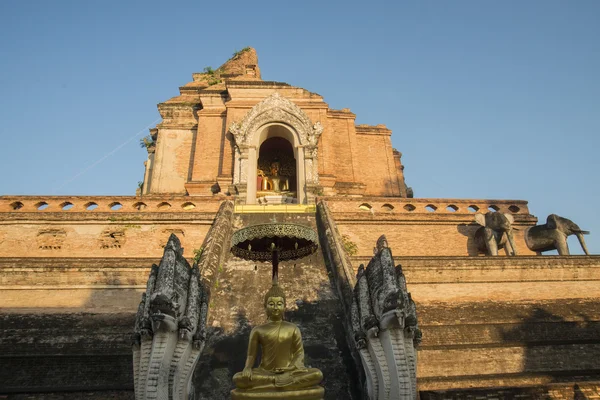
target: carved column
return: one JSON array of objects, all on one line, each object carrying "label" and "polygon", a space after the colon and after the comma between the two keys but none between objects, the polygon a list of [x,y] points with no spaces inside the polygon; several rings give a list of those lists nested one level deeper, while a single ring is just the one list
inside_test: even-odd
[{"label": "carved column", "polygon": [[304,151],[306,184],[306,190],[307,194],[308,202],[312,204],[315,202],[315,198],[320,192],[319,180],[318,171],[318,153],[316,145],[311,145],[305,147]]},{"label": "carved column", "polygon": [[248,159],[248,146],[244,145],[240,145],[239,148],[240,148],[239,161],[236,170],[238,174],[238,178],[236,184],[238,195],[238,199],[245,201],[247,192],[247,176],[249,160]]},{"label": "carved column", "polygon": [[298,203],[302,204],[306,203],[307,188],[306,183],[305,160],[305,155],[303,147],[297,147],[297,160],[298,158],[297,167],[297,189]]},{"label": "carved column", "polygon": [[[256,189],[257,179],[257,164],[258,154],[257,150],[255,146],[248,146],[248,150],[247,155],[245,169],[245,175],[243,170],[241,175],[246,177],[245,184],[246,182],[246,189],[247,195],[246,200],[246,204],[256,204],[256,195],[257,187]],[[243,180],[241,183],[244,184]]]}]

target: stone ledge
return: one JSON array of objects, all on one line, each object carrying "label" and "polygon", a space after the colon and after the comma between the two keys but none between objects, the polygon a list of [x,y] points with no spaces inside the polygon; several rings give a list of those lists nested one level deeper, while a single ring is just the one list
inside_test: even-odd
[{"label": "stone ledge", "polygon": [[[542,267],[555,268],[563,268],[574,267],[579,268],[586,266],[596,268],[600,267],[600,255],[540,256],[532,255],[534,256],[516,256],[512,257],[500,256],[496,257],[486,256],[398,256],[393,257],[396,263],[401,264],[404,269],[418,269],[423,268],[430,269],[434,268],[437,269],[446,264],[448,269],[466,269],[499,268],[503,270],[507,268],[538,268]],[[372,258],[365,256],[352,256],[351,259],[355,264],[366,263]],[[432,263],[436,263],[435,267],[431,267]],[[530,264],[525,266],[523,263]]]},{"label": "stone ledge", "polygon": [[327,116],[331,118],[338,118],[355,119],[356,115],[347,108],[346,108],[339,110],[329,109],[327,112]]},{"label": "stone ledge", "polygon": [[273,81],[251,80],[239,80],[229,79],[226,83],[227,87],[236,88],[245,88],[249,87],[254,88],[258,87],[259,88],[289,88],[294,86],[284,82]]},{"label": "stone ledge", "polygon": [[[462,225],[471,226],[475,229],[479,227],[474,221],[474,214],[460,213],[436,213],[418,212],[410,213],[406,212],[398,213],[373,213],[356,210],[358,211],[338,212],[332,213],[338,225],[348,225],[357,224],[364,225],[373,224],[377,225],[382,224],[387,224],[398,225],[419,223],[433,225]],[[512,226],[525,228],[529,226],[534,226],[538,221],[536,217],[529,215],[518,215],[513,215],[515,220]]]},{"label": "stone ledge", "polygon": [[363,124],[359,125],[356,125],[355,128],[357,134],[370,135],[378,135],[391,136],[393,132],[384,125],[380,124],[375,126]]},{"label": "stone ledge", "polygon": [[[137,213],[160,212],[176,213],[181,212],[216,212],[224,198],[204,199],[200,201],[184,195],[166,195],[124,196],[0,196],[0,213],[13,213],[18,214],[26,212],[44,214],[54,212],[69,214],[77,213],[94,214],[102,212],[117,214],[129,212]],[[87,209],[95,206],[93,209]]]},{"label": "stone ledge", "polygon": [[473,215],[478,212],[484,213],[491,209],[512,214],[513,216],[526,215],[533,218],[529,213],[527,201],[521,200],[468,199],[420,198],[385,197],[374,197],[348,198],[335,197],[319,197],[319,200],[326,201],[331,212],[337,217],[338,213],[352,212],[358,215],[370,213],[380,215],[407,214],[424,214],[428,215],[455,214]]},{"label": "stone ledge", "polygon": [[545,400],[549,398],[569,400],[575,400],[596,399],[600,397],[600,377],[594,376],[592,381],[588,381],[584,380],[580,377],[570,382],[560,383],[550,383],[542,385],[531,386],[531,384],[519,387],[493,387],[474,389],[467,389],[463,388],[455,390],[425,391],[420,391],[420,396],[421,400],[446,400],[451,399],[455,400],[492,399],[500,399]]},{"label": "stone ledge", "polygon": [[[457,389],[462,390],[468,387],[474,390],[479,389],[484,390],[489,387],[493,391],[503,387],[530,387],[536,385],[548,385],[559,382],[569,382],[571,385],[573,382],[600,381],[600,371],[590,371],[586,374],[581,374],[581,371],[575,371],[559,377],[543,373],[518,374],[499,374],[484,376],[479,375],[475,376],[452,377],[424,378],[418,377],[419,389],[421,394],[425,391],[433,391]],[[548,399],[548,395],[540,397],[540,399]],[[468,397],[472,400],[476,397]],[[455,396],[450,398],[457,399]],[[444,397],[445,400],[449,397]]]}]

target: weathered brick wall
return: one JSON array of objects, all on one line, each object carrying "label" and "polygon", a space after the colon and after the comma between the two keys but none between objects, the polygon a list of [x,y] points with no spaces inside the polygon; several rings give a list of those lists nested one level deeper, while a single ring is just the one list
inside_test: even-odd
[{"label": "weathered brick wall", "polygon": [[[525,201],[495,200],[435,199],[413,199],[366,197],[364,198],[325,198],[338,226],[340,233],[347,236],[350,241],[357,245],[359,256],[372,256],[373,246],[379,236],[384,232],[395,255],[410,256],[472,256],[479,255],[474,240],[475,231],[481,226],[474,223],[474,215],[476,211],[485,213],[490,208],[511,214],[515,219],[513,234],[519,255],[534,254],[526,246],[524,240],[524,232],[526,228],[535,224],[537,219],[530,215]],[[505,254],[502,249],[499,254]]]},{"label": "weathered brick wall", "polygon": [[356,153],[354,157],[356,179],[366,185],[365,196],[400,196],[401,194],[398,183],[398,172],[395,164],[393,152],[390,138],[392,133],[384,126],[368,126],[360,125],[357,127],[356,144]]},{"label": "weathered brick wall", "polygon": [[166,127],[159,129],[158,135],[152,175],[151,193],[187,194],[184,185],[188,180],[188,176],[190,168],[190,158],[192,154],[192,146],[195,134],[195,129],[175,129]]},{"label": "weathered brick wall", "polygon": [[[535,223],[524,202],[504,201],[366,198],[328,201],[340,230],[357,242],[360,255],[352,258],[353,268],[368,261],[377,236],[385,232],[398,262],[402,264],[413,297],[417,303],[424,337],[419,354],[420,390],[445,390],[453,388],[528,385],[540,385],[562,379],[575,382],[593,379],[599,374],[600,260],[597,256],[566,256],[471,257],[451,255],[452,246],[468,244],[456,228],[471,221],[472,214],[463,210],[472,204],[483,210],[491,206],[513,214],[520,228]],[[187,258],[192,256],[191,250],[200,246],[219,206],[219,201],[196,202],[194,209],[183,210],[190,198],[142,198],[147,207],[137,210],[134,205],[140,198],[69,198],[74,205],[70,210],[61,210],[66,198],[2,197],[1,202],[0,247],[6,256],[0,259],[0,313],[10,327],[0,333],[0,344],[13,349],[3,365],[9,365],[8,375],[16,383],[38,378],[37,390],[51,382],[35,375],[70,363],[79,373],[97,376],[95,381],[61,378],[59,387],[74,390],[118,389],[125,387],[103,369],[130,370],[130,346],[115,349],[108,341],[114,335],[128,336],[132,328],[122,320],[114,325],[109,315],[125,315],[132,320],[151,266],[163,253],[157,236],[166,229],[181,229]],[[223,265],[213,291],[209,325],[214,333],[197,379],[205,394],[213,389],[228,390],[231,376],[243,367],[248,329],[264,320],[261,298],[268,286],[270,267],[231,259]],[[339,355],[350,364],[342,328],[340,305],[320,255],[298,263],[283,263],[280,280],[290,296],[288,316],[306,332],[308,363],[323,369],[327,376],[336,377],[349,373],[334,361]],[[64,240],[81,246],[77,252],[60,253],[60,249],[36,250],[40,253],[18,253],[21,242],[36,241],[35,228],[44,226],[71,229]],[[117,224],[156,227],[155,231],[129,228],[149,235],[130,241],[129,230],[125,230],[126,243],[119,249],[96,250],[98,243],[85,229],[98,233],[100,227]],[[236,229],[251,223],[281,221],[314,224],[314,215],[298,216],[280,214],[254,216],[235,214]],[[418,243],[399,236],[407,226],[414,230],[439,229],[435,249],[446,249],[444,256],[433,256],[431,238]],[[36,364],[31,345],[53,341],[52,317],[57,315],[56,324],[66,327],[47,358]],[[353,390],[337,381],[325,381],[329,391],[339,397]],[[110,351],[83,367],[84,356],[106,346]],[[103,325],[117,329],[107,336],[100,330],[80,330],[86,320],[93,327]],[[99,204],[97,211],[80,211],[92,200]],[[110,211],[109,205],[118,200],[122,205],[121,211]],[[35,207],[44,198],[49,205],[44,211]],[[358,207],[367,202],[375,211],[361,211]],[[427,204],[438,205],[435,212],[422,211]],[[444,209],[450,203],[459,209],[453,213]],[[157,207],[168,200],[172,210]],[[409,204],[416,208],[411,212],[403,207]],[[5,245],[15,235],[22,238]],[[131,243],[135,253],[125,253]],[[419,256],[409,255],[420,248]],[[17,201],[23,206],[12,210]]]},{"label": "weathered brick wall", "polygon": [[[202,198],[178,197],[52,197],[32,196],[28,197],[4,196],[0,198],[0,212],[3,218],[0,228],[0,256],[17,257],[154,257],[162,255],[162,247],[171,232],[179,235],[186,250],[185,257],[192,257],[192,250],[200,247],[223,197]],[[359,255],[367,256],[371,254],[373,244],[382,232],[386,232],[390,244],[397,255],[429,256],[478,255],[473,238],[478,225],[474,224],[474,213],[467,209],[472,205],[480,211],[487,211],[488,207],[494,207],[515,217],[514,232],[518,253],[522,255],[533,254],[524,246],[524,229],[538,221],[529,214],[525,201],[489,201],[475,200],[374,198],[368,197],[359,199],[329,198],[327,202],[337,222],[341,234],[345,235],[358,246]],[[438,208],[433,212],[426,211],[428,204]],[[91,203],[98,204],[94,210],[86,210]],[[447,211],[448,206],[456,207],[457,211]],[[37,209],[44,204],[49,204],[45,209]]]},{"label": "weathered brick wall", "polygon": [[[403,267],[411,294],[417,305],[420,326],[423,332],[423,342],[419,349],[418,375],[420,391],[443,390],[455,388],[538,385],[561,381],[574,382],[594,380],[600,377],[600,279],[600,256],[520,256],[516,257],[395,257],[395,261]],[[368,262],[369,257],[352,257],[354,267]]]},{"label": "weathered brick wall", "polygon": [[354,119],[347,118],[345,115],[341,116],[334,114],[334,116],[330,115],[320,140],[321,144],[319,148],[319,158],[323,158],[323,169],[319,171],[320,174],[335,175],[337,181],[346,182],[351,182],[355,180],[353,157],[351,149],[351,136],[355,135],[354,128]]},{"label": "weathered brick wall", "polygon": [[[584,381],[594,378],[600,370],[600,350],[597,339],[600,334],[600,261],[599,257],[539,257],[397,257],[405,272],[413,298],[417,302],[423,341],[419,354],[419,381],[421,390],[443,390],[452,388],[533,385],[562,380]],[[103,386],[112,379],[111,370],[130,370],[130,349],[127,340],[136,309],[152,259],[86,260],[2,260],[3,289],[0,293],[3,319],[0,341],[4,365],[13,366],[6,372],[13,382],[22,382],[68,362],[87,380],[60,378],[60,388],[117,388],[121,381],[116,379],[113,386]],[[270,279],[269,265],[230,260],[223,267],[212,293],[210,324],[213,335],[197,379],[207,391],[230,383],[230,377],[243,367],[249,327],[264,321],[261,299]],[[313,366],[323,365],[329,376],[338,376],[331,359],[336,351],[344,351],[340,309],[326,273],[320,271],[320,256],[299,263],[284,263],[281,268],[281,283],[288,293],[289,318],[300,325],[307,344],[307,358]],[[99,353],[106,354],[83,366],[84,357]],[[48,360],[35,362],[28,358],[38,353]],[[353,258],[353,264],[365,263],[365,258]],[[51,381],[39,379],[40,385]]]},{"label": "weathered brick wall", "polygon": [[[162,257],[162,249],[171,233],[175,233],[180,237],[185,250],[184,255],[189,258],[193,257],[193,250],[200,247],[223,198],[216,198],[201,202],[190,198],[164,197],[72,197],[2,196],[0,200],[0,257],[43,257],[47,258],[74,257],[94,257],[111,258],[134,257]],[[92,204],[98,206],[92,210]]]},{"label": "weathered brick wall", "polygon": [[80,399],[93,400],[104,400],[108,399],[115,400],[134,400],[134,394],[133,390],[109,390],[105,391],[97,391],[93,392],[87,391],[59,392],[31,393],[23,393],[7,395],[2,399],[15,400],[30,400],[34,399],[39,400],[76,400]]},{"label": "weathered brick wall", "polygon": [[[277,92],[300,107],[313,122],[321,122],[325,128],[319,143],[319,174],[334,176],[337,182],[363,184],[367,186],[365,194],[372,195],[399,196],[403,193],[398,184],[398,171],[395,163],[390,140],[391,131],[382,126],[354,126],[355,115],[348,110],[330,110],[320,95],[282,83],[252,80],[232,80],[212,86],[193,85],[180,88],[181,94],[158,106],[164,121],[158,125],[158,133],[151,180],[151,193],[172,193],[210,196],[210,185],[218,181],[224,192],[232,181],[234,151],[232,138],[227,129],[232,122],[241,122],[251,108],[267,97]],[[332,182],[323,181],[325,186]]]},{"label": "weathered brick wall", "polygon": [[[131,390],[133,386],[130,333],[135,317],[135,313],[37,313],[3,312],[0,316],[0,394],[24,392],[32,393],[37,392]],[[34,398],[44,398],[37,393]],[[77,398],[75,395],[65,398]]]},{"label": "weathered brick wall", "polygon": [[83,310],[91,312],[127,312],[136,310],[141,294],[145,289],[145,285],[152,263],[157,263],[161,257],[153,258],[108,259],[104,258],[0,258],[0,310],[20,310],[27,309],[34,313],[52,310],[71,309],[74,313]]},{"label": "weathered brick wall", "polygon": [[[592,284],[600,279],[600,258],[596,256],[528,256],[506,257],[446,257],[398,256],[392,247],[395,262],[401,265],[409,283],[414,287],[425,287],[442,284],[461,285],[467,287],[482,284],[489,284],[502,283],[498,289],[510,284],[527,286],[532,291],[541,292],[545,287],[554,284],[568,285],[574,282],[580,285]],[[353,256],[351,260],[356,271],[361,263],[367,265],[371,257]],[[587,293],[579,293],[576,295],[588,297]],[[588,294],[594,296],[598,293],[594,291]],[[481,296],[490,296],[485,291]],[[532,286],[538,282],[545,284]]]},{"label": "weathered brick wall", "polygon": [[423,332],[423,342],[419,350],[418,378],[420,390],[437,390],[476,387],[504,387],[547,384],[554,382],[574,382],[600,379],[600,344],[597,339],[600,333],[600,303],[597,299],[571,299],[560,300],[505,302],[490,301],[468,302],[450,304],[418,303],[420,322]]},{"label": "weathered brick wall", "polygon": [[480,400],[487,399],[510,400],[514,399],[531,400],[544,400],[548,399],[565,400],[596,400],[600,398],[600,382],[596,381],[591,382],[569,383],[560,383],[541,385],[533,387],[494,388],[484,389],[436,391],[425,391],[420,393],[421,400],[458,400],[467,399],[471,400],[475,399]]},{"label": "weathered brick wall", "polygon": [[[188,166],[191,170],[191,181],[206,182],[215,183],[220,172],[220,167],[223,166],[226,155],[230,161],[231,146],[226,144],[226,129],[224,125],[225,119],[225,109],[220,107],[215,109],[209,108],[200,112],[199,117],[197,135],[192,163]],[[210,194],[206,191],[205,195]]]}]

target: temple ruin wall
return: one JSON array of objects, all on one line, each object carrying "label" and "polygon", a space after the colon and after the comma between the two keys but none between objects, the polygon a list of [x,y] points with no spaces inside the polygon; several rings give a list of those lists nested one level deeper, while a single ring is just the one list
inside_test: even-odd
[{"label": "temple ruin wall", "polygon": [[527,202],[514,200],[498,200],[403,198],[362,197],[341,199],[337,198],[325,198],[341,234],[357,247],[357,256],[372,256],[374,243],[383,232],[396,256],[479,256],[474,240],[474,233],[480,226],[474,223],[474,213],[479,212],[483,213],[493,210],[511,214],[515,219],[513,234],[519,255],[534,255],[526,246],[524,240],[525,229],[536,224],[538,219],[529,214]]}]

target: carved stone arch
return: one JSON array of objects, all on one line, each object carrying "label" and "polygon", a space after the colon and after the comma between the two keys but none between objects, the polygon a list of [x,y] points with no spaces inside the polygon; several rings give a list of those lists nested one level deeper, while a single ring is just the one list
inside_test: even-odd
[{"label": "carved stone arch", "polygon": [[271,108],[256,117],[249,126],[248,133],[246,137],[247,143],[249,145],[260,146],[260,141],[259,134],[262,130],[261,128],[271,124],[279,124],[285,126],[294,137],[294,144],[302,146],[306,146],[308,142],[304,127],[301,124],[297,123],[296,116],[291,114],[286,110],[278,108]]},{"label": "carved stone arch", "polygon": [[250,145],[254,143],[254,137],[259,128],[268,123],[279,122],[286,124],[293,128],[298,136],[299,145],[304,146],[316,146],[319,137],[323,130],[322,126],[319,121],[313,125],[310,119],[301,108],[288,99],[276,92],[254,106],[246,115],[240,123],[233,122],[230,127],[230,131],[233,135],[238,146]]}]

